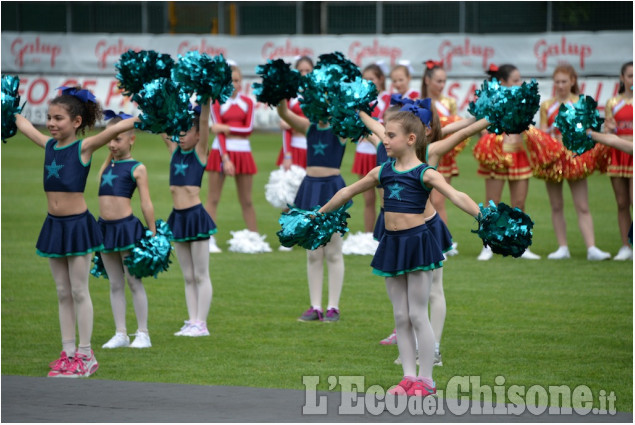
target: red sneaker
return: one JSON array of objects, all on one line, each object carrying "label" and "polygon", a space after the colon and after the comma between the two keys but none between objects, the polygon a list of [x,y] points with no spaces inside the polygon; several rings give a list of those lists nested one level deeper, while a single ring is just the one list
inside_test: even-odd
[{"label": "red sneaker", "polygon": [[420,381],[414,381],[405,394],[409,396],[413,396],[424,397],[436,394],[436,387],[434,386],[430,387]]},{"label": "red sneaker", "polygon": [[51,371],[47,375],[47,377],[58,377],[65,371],[69,368],[73,361],[73,359],[68,357],[65,351],[61,351],[60,358],[54,361],[49,364]]},{"label": "red sneaker", "polygon": [[408,392],[412,386],[417,382],[404,378],[401,382],[394,387],[388,390],[388,394],[395,395],[409,395]]}]

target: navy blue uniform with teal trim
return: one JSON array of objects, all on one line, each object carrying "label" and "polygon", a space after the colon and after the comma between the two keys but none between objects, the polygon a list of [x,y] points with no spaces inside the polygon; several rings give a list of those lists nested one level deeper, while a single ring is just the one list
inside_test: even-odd
[{"label": "navy blue uniform with teal trim", "polygon": [[91,160],[85,165],[81,158],[81,148],[82,140],[78,140],[64,147],[58,147],[58,141],[54,139],[49,139],[45,147],[45,160],[43,178],[44,188],[45,192],[84,192],[87,179],[90,170]]},{"label": "navy blue uniform with teal trim", "polygon": [[[77,256],[99,251],[103,248],[102,236],[96,221],[87,209],[84,213],[66,216],[57,216],[48,214],[42,227],[36,245],[36,254],[45,257],[56,257]],[[60,192],[83,193],[85,188],[91,164],[90,160],[85,164],[81,158],[81,150],[82,140],[78,140],[64,147],[58,147],[58,141],[50,138],[45,145],[45,154],[43,182],[45,192]]]},{"label": "navy blue uniform with teal trim", "polygon": [[172,155],[170,163],[170,173],[169,184],[172,186],[201,186],[202,179],[205,169],[205,165],[200,160],[195,149],[188,151],[183,151],[178,145]]},{"label": "navy blue uniform with teal trim", "polygon": [[98,196],[117,196],[131,198],[137,186],[136,180],[134,176],[134,170],[142,163],[132,159],[116,161],[114,159],[103,172],[100,181]]},{"label": "navy blue uniform with teal trim", "polygon": [[[411,272],[423,270],[430,270],[442,267],[443,253],[439,244],[427,226],[424,224],[413,228],[396,231],[386,230],[380,240],[378,248],[371,263],[373,273],[382,276],[396,276]],[[383,164],[378,177],[384,188],[384,208],[386,212],[422,214],[429,196],[430,189],[423,184],[423,175],[427,169],[432,168],[426,164],[421,164],[409,170],[403,171],[396,170],[394,160]]]},{"label": "navy blue uniform with teal trim", "polygon": [[[98,223],[103,236],[104,244],[104,248],[102,252],[107,253],[131,250],[135,245],[144,235],[144,229],[143,225],[139,219],[133,215],[127,217],[115,220],[106,220],[100,217]],[[112,161],[104,171],[100,179],[99,196],[116,196],[120,197],[131,198],[137,186],[136,180],[134,176],[134,170],[142,163],[132,159],[126,160]]]},{"label": "navy blue uniform with teal trim", "polygon": [[[346,142],[341,142],[338,136],[333,133],[330,127],[326,128],[320,128],[315,124],[311,124],[307,132],[307,167],[312,166],[316,166],[339,169],[345,152]],[[320,177],[305,176],[298,190],[293,204],[300,209],[311,210],[317,206],[322,206],[328,202],[334,194],[346,185],[341,175],[337,174],[332,176]]]},{"label": "navy blue uniform with teal trim", "polygon": [[346,146],[346,142],[340,141],[339,137],[332,132],[331,127],[324,128],[320,128],[315,124],[311,124],[306,134],[307,142],[307,167],[313,166],[317,166],[340,169]]},{"label": "navy blue uniform with teal trim", "polygon": [[[187,242],[208,239],[217,232],[216,225],[210,216],[200,203],[189,208],[181,209],[173,209],[168,219],[168,223],[173,235],[172,240],[179,242]],[[170,165],[170,186],[196,186],[200,187],[205,168],[198,157],[195,149],[188,151],[182,151],[179,145],[172,154]]]}]

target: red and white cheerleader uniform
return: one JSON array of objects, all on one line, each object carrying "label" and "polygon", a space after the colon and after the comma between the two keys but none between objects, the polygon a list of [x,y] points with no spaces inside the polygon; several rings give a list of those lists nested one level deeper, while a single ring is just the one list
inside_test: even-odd
[{"label": "red and white cheerleader uniform", "polygon": [[[276,164],[278,167],[282,164],[285,155],[291,155],[292,164],[299,166],[306,169],[307,143],[305,135],[299,134],[292,129],[287,129],[282,132],[283,140],[282,146]],[[298,116],[305,117],[300,106],[299,98],[294,98],[287,101],[288,109],[293,112]]]},{"label": "red and white cheerleader uniform", "polygon": [[420,97],[420,92],[414,89],[409,89],[403,96],[403,97],[407,97],[413,100],[419,99]]},{"label": "red and white cheerleader uniform", "polygon": [[[605,114],[606,119],[614,118],[617,124],[616,133],[619,136],[630,136],[632,140],[633,130],[633,99],[626,99],[621,95],[609,99],[606,105]],[[607,173],[610,177],[617,177],[632,178],[633,174],[633,156],[614,148],[610,148],[610,158]]]},{"label": "red and white cheerleader uniform", "polygon": [[[468,141],[467,139],[460,143],[453,149],[447,153],[440,159],[436,170],[445,177],[449,178],[460,175],[456,161],[456,156],[464,149]],[[441,96],[440,100],[435,101],[434,104],[440,119],[441,126],[444,127],[449,124],[460,120],[461,118],[457,116],[457,109],[456,102],[454,99],[443,96]]]},{"label": "red and white cheerleader uniform", "polygon": [[[530,152],[530,160],[535,177],[552,182],[560,182],[564,180],[580,180],[592,174],[595,169],[595,160],[598,150],[594,148],[580,155],[575,154],[565,148],[561,141],[561,133],[554,125],[561,103],[553,98],[541,103],[540,108],[540,122],[548,125],[547,133],[532,127],[526,132],[528,136],[527,145]],[[578,101],[578,95],[570,94],[566,103],[571,106]]]},{"label": "red and white cheerleader uniform", "polygon": [[253,132],[254,102],[249,96],[239,94],[227,100],[224,104],[214,103],[212,109],[212,118],[215,123],[226,124],[230,126],[230,133],[227,137],[224,133],[219,133],[214,139],[205,170],[210,171],[222,172],[222,156],[227,153],[236,170],[236,174],[256,174],[257,168],[251,152],[250,142],[247,137]]},{"label": "red and white cheerleader uniform", "polygon": [[[360,176],[364,176],[376,166],[376,147],[369,141],[365,139],[361,139],[357,144],[352,169],[352,173],[356,174]],[[371,117],[379,120],[379,122],[383,122],[383,115],[385,111],[390,105],[390,94],[385,91],[378,95],[376,106],[371,115]]]}]

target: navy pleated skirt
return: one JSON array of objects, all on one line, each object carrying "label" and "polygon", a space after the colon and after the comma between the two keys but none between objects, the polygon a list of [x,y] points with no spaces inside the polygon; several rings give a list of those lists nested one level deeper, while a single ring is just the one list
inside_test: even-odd
[{"label": "navy pleated skirt", "polygon": [[55,257],[78,256],[103,250],[103,238],[99,227],[93,215],[87,210],[80,214],[65,216],[56,216],[48,214],[43,225],[36,244],[36,251],[38,255],[45,257]]},{"label": "navy pleated skirt", "polygon": [[140,220],[133,215],[124,218],[115,220],[105,220],[100,217],[98,223],[102,232],[104,248],[102,252],[107,253],[131,250],[135,245],[144,235],[144,228]]},{"label": "navy pleated skirt", "polygon": [[446,225],[440,217],[438,213],[435,213],[425,224],[429,227],[430,231],[433,235],[437,242],[441,248],[443,253],[447,252],[452,249],[452,243],[453,245],[452,237]]},{"label": "navy pleated skirt", "polygon": [[317,206],[324,206],[341,188],[345,187],[345,183],[341,175],[336,175],[325,177],[317,177],[305,176],[299,188],[294,201],[294,206],[304,210],[311,210]]},{"label": "navy pleated skirt", "polygon": [[377,218],[373,233],[373,238],[378,241],[380,241],[385,231],[385,229],[384,208],[380,208],[380,211],[377,217]]},{"label": "navy pleated skirt", "polygon": [[178,242],[183,242],[207,239],[217,232],[216,225],[201,203],[186,209],[173,209],[168,219],[168,224],[173,234],[172,240]]},{"label": "navy pleated skirt", "polygon": [[443,252],[426,224],[414,228],[396,231],[385,230],[372,261],[373,273],[380,276],[392,277],[415,271],[436,269],[443,266]]}]

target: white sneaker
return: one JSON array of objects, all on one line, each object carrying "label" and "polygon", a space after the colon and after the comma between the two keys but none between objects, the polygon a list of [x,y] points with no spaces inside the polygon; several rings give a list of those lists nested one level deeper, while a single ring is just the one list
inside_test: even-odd
[{"label": "white sneaker", "polygon": [[184,324],[180,330],[173,334],[176,336],[181,336],[185,335],[184,332],[188,331],[192,324],[189,320],[185,320],[187,321],[184,321]]},{"label": "white sneaker", "polygon": [[286,247],[282,245],[280,245],[278,249],[278,251],[283,252],[288,252],[293,250],[293,247]]},{"label": "white sneaker", "polygon": [[628,260],[632,260],[633,258],[633,253],[632,249],[628,246],[622,246],[618,252],[613,258],[613,260],[623,261]]},{"label": "white sneaker", "polygon": [[481,252],[477,258],[477,260],[482,261],[487,261],[491,259],[493,255],[493,253],[490,247],[488,246],[484,246]]},{"label": "white sneaker", "polygon": [[138,331],[133,335],[135,335],[135,339],[134,340],[129,346],[131,348],[148,348],[152,346],[151,343],[148,333],[140,331]]},{"label": "white sneaker", "polygon": [[520,258],[532,260],[537,260],[541,258],[540,256],[530,251],[528,247],[523,253]]},{"label": "white sneaker", "polygon": [[447,256],[455,256],[459,253],[457,249],[458,243],[454,242],[451,249],[444,254]]},{"label": "white sneaker", "polygon": [[214,236],[211,236],[209,240],[209,253],[221,253],[222,251],[217,245],[216,241]]},{"label": "white sneaker", "polygon": [[121,333],[117,332],[108,342],[102,345],[102,348],[106,348],[110,349],[124,347],[128,347],[130,343],[129,337],[125,333]]},{"label": "white sneaker", "polygon": [[593,245],[592,247],[588,248],[587,255],[587,260],[592,261],[599,261],[606,260],[611,258],[611,254],[607,252],[602,251]]},{"label": "white sneaker", "polygon": [[202,322],[198,322],[196,323],[192,323],[189,328],[183,331],[182,335],[185,336],[194,337],[209,336],[210,334],[206,326],[206,323]]},{"label": "white sneaker", "polygon": [[569,250],[567,246],[560,246],[556,251],[549,254],[547,258],[553,260],[568,259],[570,258],[570,254]]}]

